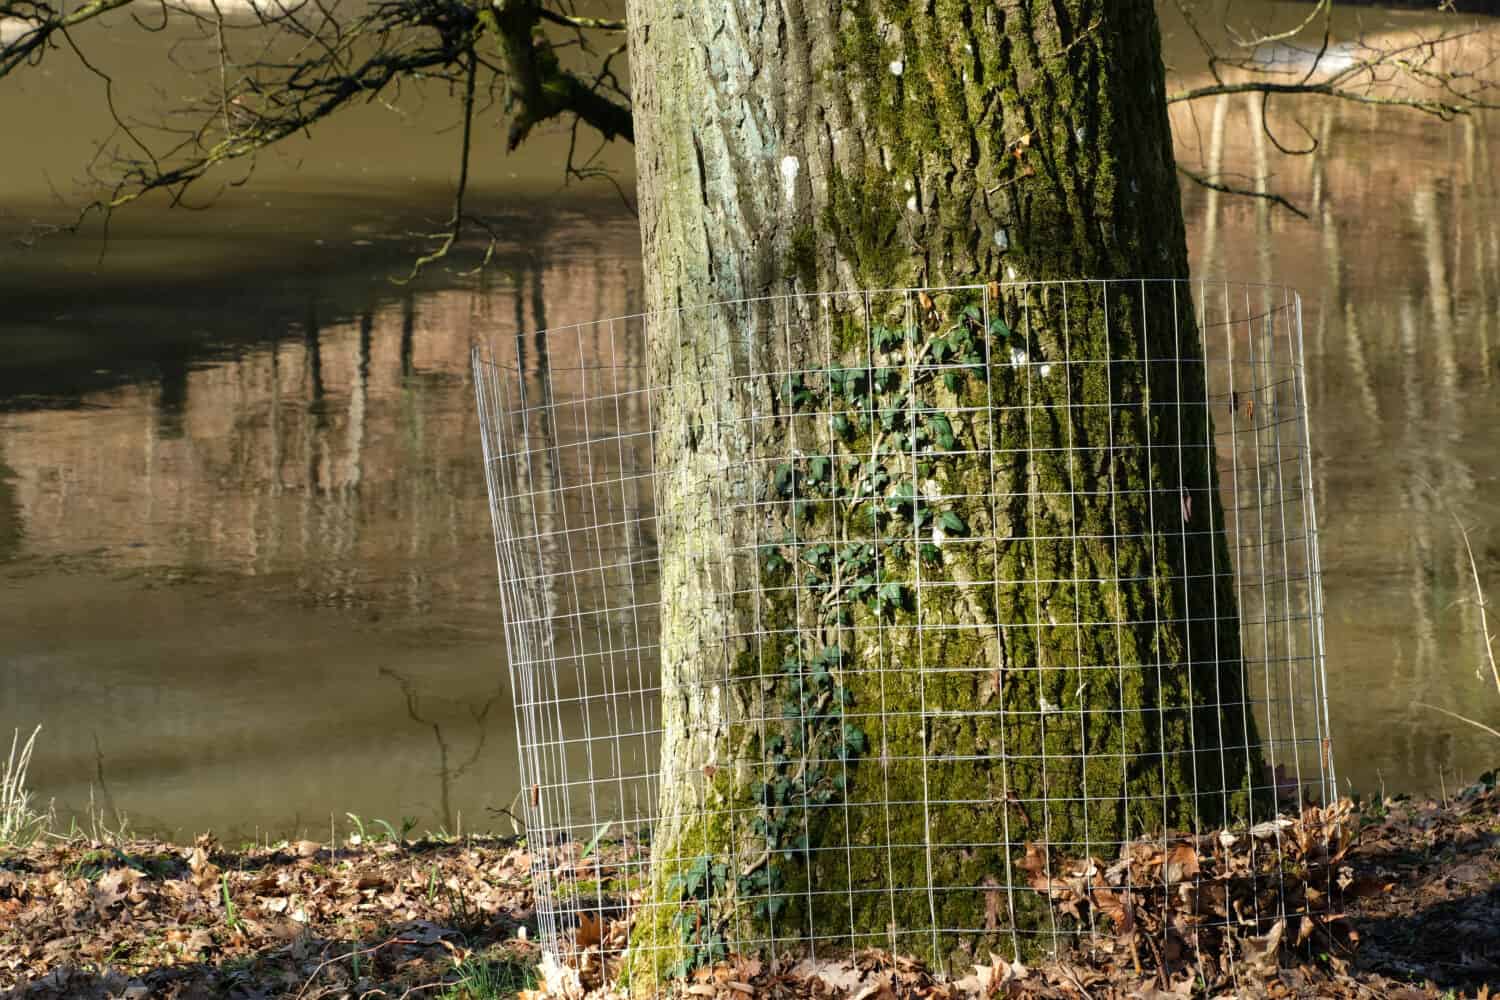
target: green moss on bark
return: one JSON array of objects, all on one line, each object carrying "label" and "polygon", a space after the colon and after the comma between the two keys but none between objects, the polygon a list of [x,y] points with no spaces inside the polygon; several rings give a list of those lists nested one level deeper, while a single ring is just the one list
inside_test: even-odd
[{"label": "green moss on bark", "polygon": [[[823,325],[745,352],[801,377],[768,391],[777,423],[756,426],[740,457],[780,454],[736,528],[757,538],[757,569],[737,580],[736,627],[756,637],[732,664],[732,702],[745,707],[724,738],[723,759],[738,762],[723,800],[742,810],[721,843],[738,858],[756,858],[754,816],[779,817],[753,786],[768,775],[769,741],[808,721],[777,716],[816,650],[836,646],[848,654],[834,672],[846,723],[861,729],[865,750],[833,761],[847,777],[836,799],[802,805],[807,845],[782,858],[776,914],[761,917],[728,900],[729,927],[741,940],[846,934],[845,940],[956,962],[1054,925],[1002,844],[1045,841],[1058,856],[1109,852],[1120,840],[1171,826],[1211,826],[1250,807],[1243,789],[1260,767],[1244,695],[1234,598],[1206,416],[1176,405],[1203,397],[1190,309],[1137,294],[1078,290],[1070,303],[1058,292],[1010,292],[978,303],[1003,326],[985,330],[978,374],[910,380],[913,353],[956,322],[973,300],[934,303],[872,301],[875,314],[833,316],[830,359]],[[743,245],[707,249],[703,273],[772,275],[769,285],[899,287],[1003,280],[1187,274],[1154,11],[1146,0],[978,6],[954,0],[859,0],[782,17],[781,8],[743,11],[740,20],[808,47],[786,66],[795,74],[812,65],[807,103],[755,91],[771,73],[740,81],[782,133],[766,149],[821,165],[815,184],[777,189],[770,203],[746,207]],[[869,400],[831,416],[826,401],[836,382],[847,405],[851,371]],[[671,266],[700,231],[689,226],[659,256]],[[844,580],[837,563],[863,544],[878,547]],[[660,371],[680,372],[676,342],[654,346]],[[822,614],[827,594],[852,586],[832,623]],[[681,857],[696,818],[656,856]],[[646,228],[648,247],[676,222],[662,213]],[[686,153],[663,176],[696,176]],[[730,116],[716,136],[740,135],[741,118]],[[934,541],[934,525],[946,515],[958,525]],[[694,148],[674,135],[663,157]]]}]

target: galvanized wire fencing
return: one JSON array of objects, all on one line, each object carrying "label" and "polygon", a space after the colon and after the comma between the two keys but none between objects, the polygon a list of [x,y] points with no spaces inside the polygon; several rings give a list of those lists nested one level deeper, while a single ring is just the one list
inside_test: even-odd
[{"label": "galvanized wire fencing", "polygon": [[857,292],[736,302],[521,334],[474,357],[519,741],[522,794],[543,948],[593,981],[631,977],[637,988],[737,955],[828,956],[879,948],[952,972],[992,951],[1031,956],[1080,935],[1152,937],[1156,955],[1203,954],[1210,936],[1315,914],[1333,879],[1332,825],[1292,815],[1335,794],[1325,697],[1318,559],[1303,381],[1299,298],[1285,289],[1208,282],[1084,281]]}]

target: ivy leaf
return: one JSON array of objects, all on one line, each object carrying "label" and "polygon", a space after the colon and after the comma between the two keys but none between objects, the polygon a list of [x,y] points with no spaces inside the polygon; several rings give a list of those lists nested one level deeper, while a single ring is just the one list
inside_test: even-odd
[{"label": "ivy leaf", "polygon": [[790,402],[793,410],[800,409],[813,401],[814,397],[812,392],[807,387],[802,375],[797,374],[787,376],[782,385],[782,393]]},{"label": "ivy leaf", "polygon": [[904,589],[901,583],[892,581],[881,585],[877,593],[877,599],[882,606],[887,606],[893,609],[904,605]]},{"label": "ivy leaf", "polygon": [[834,415],[832,419],[832,428],[834,433],[840,437],[844,438],[848,438],[852,429],[851,423],[845,414],[840,413]]},{"label": "ivy leaf", "polygon": [[954,350],[947,337],[943,336],[937,336],[932,339],[930,351],[935,362],[942,363],[946,355],[953,352]]},{"label": "ivy leaf", "polygon": [[946,510],[940,515],[939,522],[946,534],[953,535],[964,535],[967,530],[967,525],[961,516],[956,511]]},{"label": "ivy leaf", "polygon": [[819,543],[803,550],[802,556],[805,561],[812,565],[820,568],[832,557],[833,549],[829,543]]},{"label": "ivy leaf", "polygon": [[989,326],[989,331],[991,335],[1002,339],[1008,339],[1013,332],[1001,317],[996,316],[991,319]]},{"label": "ivy leaf", "polygon": [[769,544],[761,546],[762,563],[765,570],[769,573],[775,573],[784,569],[789,565],[777,546]]},{"label": "ivy leaf", "polygon": [[903,482],[896,485],[887,498],[887,503],[890,509],[904,516],[909,513],[909,509],[915,505],[914,485],[909,482]]},{"label": "ivy leaf", "polygon": [[851,755],[863,754],[867,748],[867,736],[859,727],[847,723],[844,727],[844,740],[845,746]]},{"label": "ivy leaf", "polygon": [[781,463],[775,468],[773,484],[776,491],[783,496],[787,496],[791,494],[795,478],[794,471],[790,463]]},{"label": "ivy leaf", "polygon": [[950,421],[947,416],[941,413],[932,414],[930,421],[933,436],[937,444],[945,451],[952,451],[956,445],[956,438]]}]

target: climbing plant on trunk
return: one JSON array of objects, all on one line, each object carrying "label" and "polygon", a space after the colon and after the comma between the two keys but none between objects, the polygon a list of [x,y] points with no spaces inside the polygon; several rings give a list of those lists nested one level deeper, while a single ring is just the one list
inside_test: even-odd
[{"label": "climbing plant on trunk", "polygon": [[[1033,840],[1076,855],[1162,828],[1218,823],[1247,809],[1255,759],[1207,414],[1176,402],[1203,399],[1200,345],[1176,286],[1026,285],[1054,279],[1187,276],[1186,249],[1164,97],[1159,32],[1151,0],[1063,0],[1050,4],[895,0],[632,0],[628,19],[647,298],[655,310],[748,299],[738,306],[660,315],[648,328],[651,375],[663,391],[656,413],[661,542],[663,766],[651,881],[631,942],[633,983],[716,960],[731,947],[827,937],[945,960],[1010,948],[1010,931],[1044,927],[1043,902],[1021,893],[997,915],[991,887],[1025,882],[1026,859],[999,845]],[[955,291],[766,302],[757,297],[830,288],[955,287]]]}]

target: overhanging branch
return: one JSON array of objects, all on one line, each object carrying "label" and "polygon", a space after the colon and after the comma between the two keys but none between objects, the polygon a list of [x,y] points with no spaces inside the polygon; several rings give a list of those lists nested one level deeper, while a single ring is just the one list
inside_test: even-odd
[{"label": "overhanging branch", "polygon": [[496,36],[504,68],[507,73],[512,119],[507,138],[507,148],[514,151],[538,124],[570,112],[602,133],[606,140],[618,138],[633,142],[633,124],[629,107],[606,96],[600,89],[562,67],[552,46],[538,30],[542,18],[552,19],[535,0],[498,0],[480,14],[481,19]]}]

